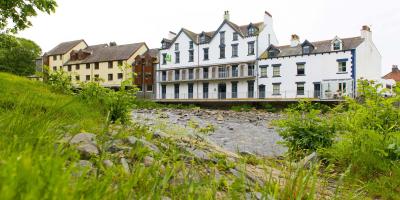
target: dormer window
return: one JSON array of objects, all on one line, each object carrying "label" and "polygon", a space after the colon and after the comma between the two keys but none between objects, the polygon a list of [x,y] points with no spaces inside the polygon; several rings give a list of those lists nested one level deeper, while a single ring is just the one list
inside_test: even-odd
[{"label": "dormer window", "polygon": [[200,43],[204,44],[205,42],[206,44],[206,37],[204,33],[203,32],[200,36]]},{"label": "dormer window", "polygon": [[280,50],[273,45],[270,45],[267,50],[268,54],[269,59],[270,58],[277,57],[280,52]]},{"label": "dormer window", "polygon": [[253,36],[256,35],[256,29],[254,27],[250,27],[248,31],[249,36]]},{"label": "dormer window", "polygon": [[331,50],[334,51],[338,51],[342,50],[343,46],[343,44],[340,38],[336,36],[332,41],[331,44]]},{"label": "dormer window", "polygon": [[333,43],[333,50],[336,51],[341,50],[341,42],[339,40],[335,40]]},{"label": "dormer window", "polygon": [[312,53],[312,52],[314,49],[315,48],[314,45],[307,40],[305,40],[301,45],[302,49],[302,53],[304,54],[308,54]]},{"label": "dormer window", "polygon": [[170,43],[171,42],[169,42],[164,39],[161,43],[162,43],[162,49],[167,49],[169,47]]}]

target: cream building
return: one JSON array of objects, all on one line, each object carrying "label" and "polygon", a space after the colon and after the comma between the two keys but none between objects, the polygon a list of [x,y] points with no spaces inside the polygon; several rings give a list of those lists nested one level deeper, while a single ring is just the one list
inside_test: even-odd
[{"label": "cream building", "polygon": [[46,53],[47,59],[47,63],[51,71],[63,70],[69,74],[74,84],[78,84],[79,82],[95,80],[99,80],[104,87],[119,87],[122,81],[126,80],[133,70],[127,70],[122,67],[127,64],[131,67],[134,62],[136,56],[144,54],[149,49],[145,43],[138,43],[122,45],[117,45],[114,43],[89,46],[84,40],[77,40],[75,41],[65,42],[58,45],[50,51]]}]

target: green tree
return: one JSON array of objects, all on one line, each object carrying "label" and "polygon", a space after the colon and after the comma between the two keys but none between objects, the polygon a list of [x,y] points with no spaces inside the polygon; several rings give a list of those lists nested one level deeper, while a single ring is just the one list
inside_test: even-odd
[{"label": "green tree", "polygon": [[26,29],[32,25],[29,18],[33,16],[36,16],[38,11],[44,12],[49,14],[54,12],[57,5],[55,0],[0,0],[0,30],[5,30],[6,32],[11,31],[12,33],[16,33],[20,30]]},{"label": "green tree", "polygon": [[19,75],[32,75],[35,71],[35,59],[41,55],[41,48],[34,42],[30,40],[16,37],[11,35],[5,34],[0,34],[0,71],[8,72]]}]

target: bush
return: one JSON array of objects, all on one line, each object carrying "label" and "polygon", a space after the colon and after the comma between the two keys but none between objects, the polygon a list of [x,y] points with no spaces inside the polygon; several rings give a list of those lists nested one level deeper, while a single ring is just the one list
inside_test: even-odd
[{"label": "bush", "polygon": [[[72,94],[73,92],[73,87],[71,79],[71,77],[66,74],[67,73],[62,70],[60,70],[50,73],[48,72],[47,83],[50,87],[52,91],[57,93],[64,94]],[[47,66],[45,71],[49,71]]]}]

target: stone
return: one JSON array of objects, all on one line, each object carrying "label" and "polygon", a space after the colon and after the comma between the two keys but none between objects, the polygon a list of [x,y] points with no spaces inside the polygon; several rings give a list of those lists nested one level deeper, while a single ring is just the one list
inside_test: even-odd
[{"label": "stone", "polygon": [[161,131],[157,130],[153,132],[153,138],[167,138],[168,136],[169,135]]},{"label": "stone", "polygon": [[155,152],[160,152],[159,148],[155,145],[151,143],[146,140],[137,138],[133,136],[130,136],[126,138],[126,142],[127,142],[132,145],[134,145],[138,143],[141,143],[142,144],[151,150]]},{"label": "stone", "polygon": [[96,135],[91,133],[80,133],[72,137],[71,141],[70,139],[70,144],[74,144],[89,143],[96,144]]},{"label": "stone", "polygon": [[206,161],[210,161],[210,158],[205,151],[199,150],[201,149],[196,149],[186,148],[187,151],[193,155],[198,159]]},{"label": "stone", "polygon": [[121,160],[120,161],[123,168],[126,173],[130,173],[130,168],[128,163],[126,159],[125,158],[121,158]]},{"label": "stone", "polygon": [[110,168],[113,167],[114,163],[110,160],[105,160],[104,159],[103,164],[106,168]]},{"label": "stone", "polygon": [[314,152],[312,153],[301,160],[299,161],[297,165],[298,165],[298,167],[302,166],[305,167],[309,167],[311,163],[316,161],[317,159],[317,154],[318,153]]},{"label": "stone", "polygon": [[163,112],[163,114],[162,112],[159,116],[159,118],[164,119],[165,119],[169,118],[168,114]]},{"label": "stone", "polygon": [[85,174],[92,173],[94,172],[94,168],[93,164],[89,161],[85,160],[81,160],[74,165],[77,167],[77,171],[73,171],[72,175],[76,177],[80,177]]},{"label": "stone", "polygon": [[145,156],[143,159],[143,162],[146,167],[147,167],[151,166],[154,162],[154,158],[149,156]]},{"label": "stone", "polygon": [[76,147],[76,148],[80,153],[83,158],[89,159],[90,157],[97,156],[99,153],[99,151],[96,145],[89,143],[85,144],[81,144]]},{"label": "stone", "polygon": [[218,114],[217,119],[216,117],[217,121],[221,121],[219,122],[224,121],[224,117],[220,114]]},{"label": "stone", "polygon": [[240,155],[245,156],[254,156],[254,154],[248,151],[244,150],[243,150],[239,152]]}]

